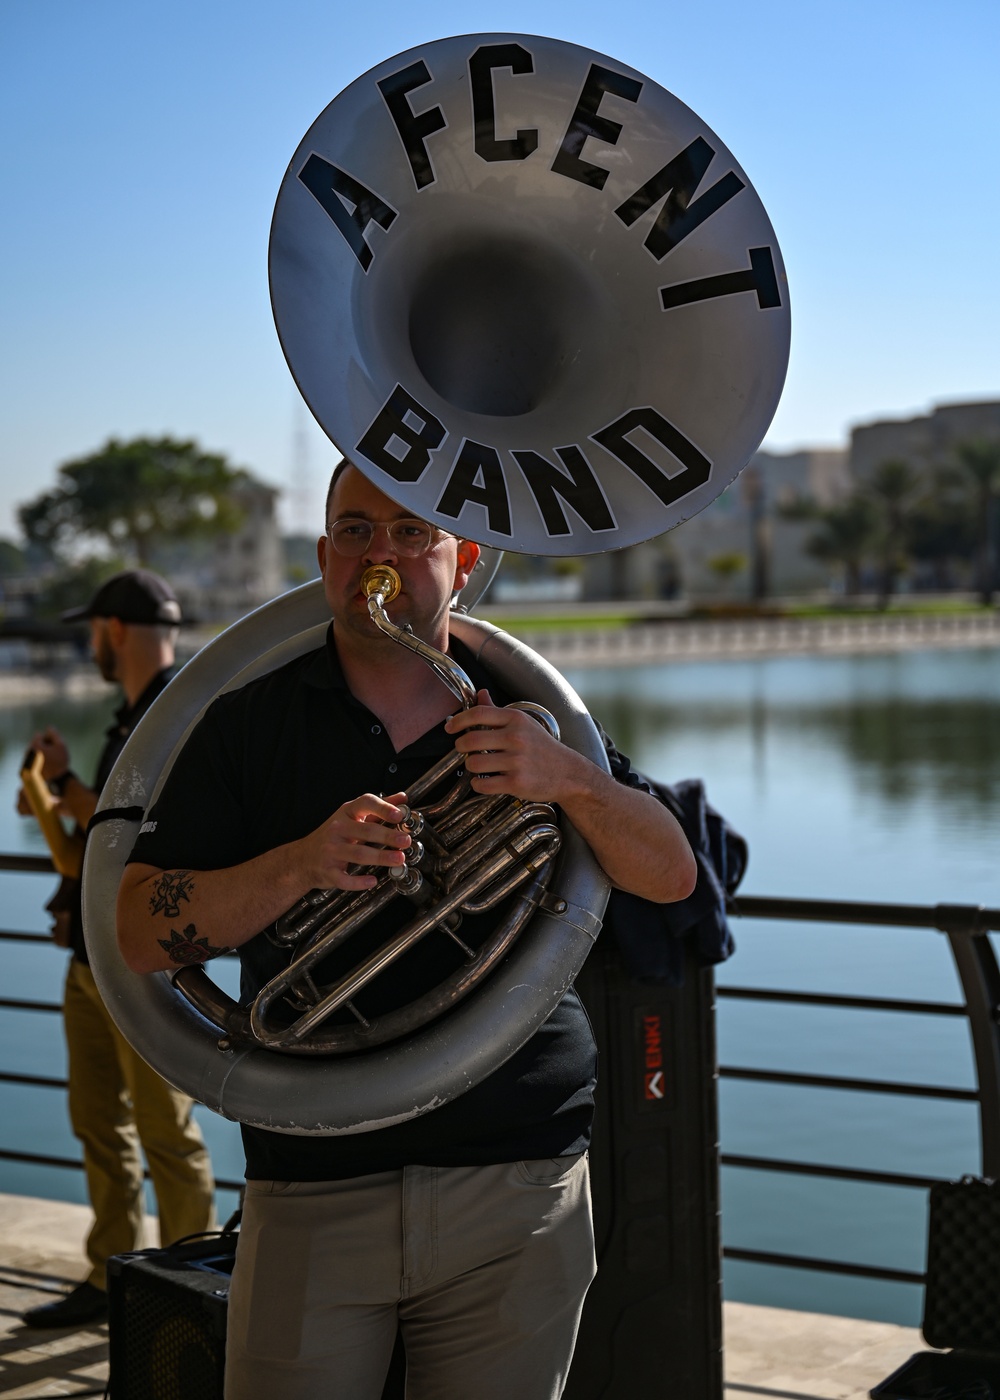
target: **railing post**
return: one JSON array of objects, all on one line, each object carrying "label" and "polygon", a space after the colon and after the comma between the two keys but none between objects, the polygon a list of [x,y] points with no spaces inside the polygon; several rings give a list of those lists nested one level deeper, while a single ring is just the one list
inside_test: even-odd
[{"label": "railing post", "polygon": [[1000,968],[987,932],[982,928],[982,911],[980,906],[957,906],[937,905],[937,926],[946,934],[963,989],[972,1037],[979,1095],[982,1171],[985,1177],[1000,1179]]}]

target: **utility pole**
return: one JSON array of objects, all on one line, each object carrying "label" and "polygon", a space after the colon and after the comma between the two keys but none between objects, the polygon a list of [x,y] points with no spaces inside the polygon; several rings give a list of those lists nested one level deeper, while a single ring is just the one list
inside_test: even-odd
[{"label": "utility pole", "polygon": [[743,489],[749,512],[751,573],[750,580],[750,591],[752,600],[757,603],[763,602],[771,593],[771,524],[767,509],[768,505],[762,471],[758,465],[752,463],[743,472]]}]

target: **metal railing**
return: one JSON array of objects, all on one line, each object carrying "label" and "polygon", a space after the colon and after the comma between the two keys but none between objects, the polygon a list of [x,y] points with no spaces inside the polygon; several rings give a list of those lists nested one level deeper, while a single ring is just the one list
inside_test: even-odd
[{"label": "metal railing", "polygon": [[[725,999],[965,1018],[970,1025],[977,1085],[975,1089],[720,1065],[720,1078],[975,1103],[978,1107],[981,1149],[980,1171],[985,1177],[1000,1178],[1000,968],[988,933],[1000,930],[1000,910],[971,905],[919,905],[747,896],[731,900],[730,914],[737,917],[828,924],[933,929],[946,935],[964,995],[964,1003],[837,995],[734,986],[717,987],[717,997]],[[722,1166],[928,1190],[937,1181],[934,1177],[722,1152]],[[723,1256],[734,1260],[922,1285],[925,1273],[800,1255],[727,1247]]]},{"label": "metal railing", "polygon": [[[0,1147],[0,1160],[72,1170],[84,1170],[81,1158],[19,1151]],[[0,872],[43,874],[56,872],[50,858],[43,856],[25,856],[0,853]],[[10,1083],[45,1089],[68,1090],[68,1082],[65,1078],[21,1073],[0,1068],[0,1083]],[[62,1004],[48,1001],[0,997],[0,1011],[13,1010],[62,1015]],[[15,942],[52,945],[51,938],[47,934],[0,929],[0,942]],[[240,1193],[243,1181],[215,1177],[216,1189]],[[148,1181],[151,1175],[145,1169],[144,1176]]]},{"label": "metal railing", "polygon": [[[1000,1177],[1000,969],[988,933],[1000,930],[1000,910],[970,905],[919,905],[743,896],[731,901],[730,914],[736,918],[939,930],[947,937],[965,999],[963,1003],[842,995],[723,985],[716,989],[719,999],[967,1018],[970,1027],[977,1080],[975,1089],[724,1065],[718,1069],[723,1079],[977,1103],[981,1135],[981,1173],[988,1177]],[[719,1161],[725,1167],[928,1190],[937,1177],[723,1152]],[[725,1247],[723,1257],[748,1262],[914,1284],[924,1283],[924,1273],[795,1254]],[[0,1149],[0,1159],[55,1167],[83,1169],[79,1159]],[[0,855],[0,871],[46,873],[54,869],[47,857]],[[18,1073],[0,1068],[0,1082],[66,1090],[66,1079]],[[60,1003],[0,997],[0,1010],[30,1011],[49,1014],[62,1012]],[[50,944],[45,934],[0,930],[0,940]],[[243,1183],[217,1178],[218,1188],[237,1192]]]}]

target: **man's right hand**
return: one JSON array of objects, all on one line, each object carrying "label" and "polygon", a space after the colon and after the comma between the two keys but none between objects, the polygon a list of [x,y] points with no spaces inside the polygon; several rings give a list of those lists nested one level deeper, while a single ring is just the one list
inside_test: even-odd
[{"label": "man's right hand", "polygon": [[310,834],[230,868],[211,870],[167,870],[135,862],[127,865],[119,889],[117,910],[118,944],[124,960],[133,971],[142,973],[171,969],[179,962],[201,961],[242,945],[286,913],[298,900],[314,889],[366,890],[377,884],[373,873],[355,873],[358,867],[402,867],[412,837],[396,825],[405,817],[402,792],[384,798],[366,793],[344,804]]},{"label": "man's right hand", "polygon": [[397,826],[405,815],[405,807],[399,806],[406,794],[396,793],[387,798],[364,794],[344,804],[318,828],[298,843],[305,878],[309,881],[309,888],[351,890],[371,889],[378,880],[373,873],[357,873],[358,866],[398,867],[405,864],[405,851],[411,844],[411,837]]}]

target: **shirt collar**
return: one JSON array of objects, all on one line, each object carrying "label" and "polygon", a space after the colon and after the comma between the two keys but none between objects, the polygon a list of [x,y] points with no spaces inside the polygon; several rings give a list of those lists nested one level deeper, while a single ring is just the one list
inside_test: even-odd
[{"label": "shirt collar", "polygon": [[[320,689],[349,691],[342,669],[334,638],[334,627],[332,622],[327,630],[324,645],[311,655],[303,673],[305,683]],[[488,684],[488,677],[470,649],[456,637],[450,636],[448,652],[467,672],[478,688]]]},{"label": "shirt collar", "polygon": [[155,674],[135,702],[131,705],[125,698],[114,714],[115,723],[108,733],[123,732],[130,732],[164,689],[173,675],[173,667],[166,667]]},{"label": "shirt collar", "polygon": [[328,626],[323,645],[308,657],[302,675],[302,680],[312,687],[325,690],[347,688],[333,636],[333,623]]}]

